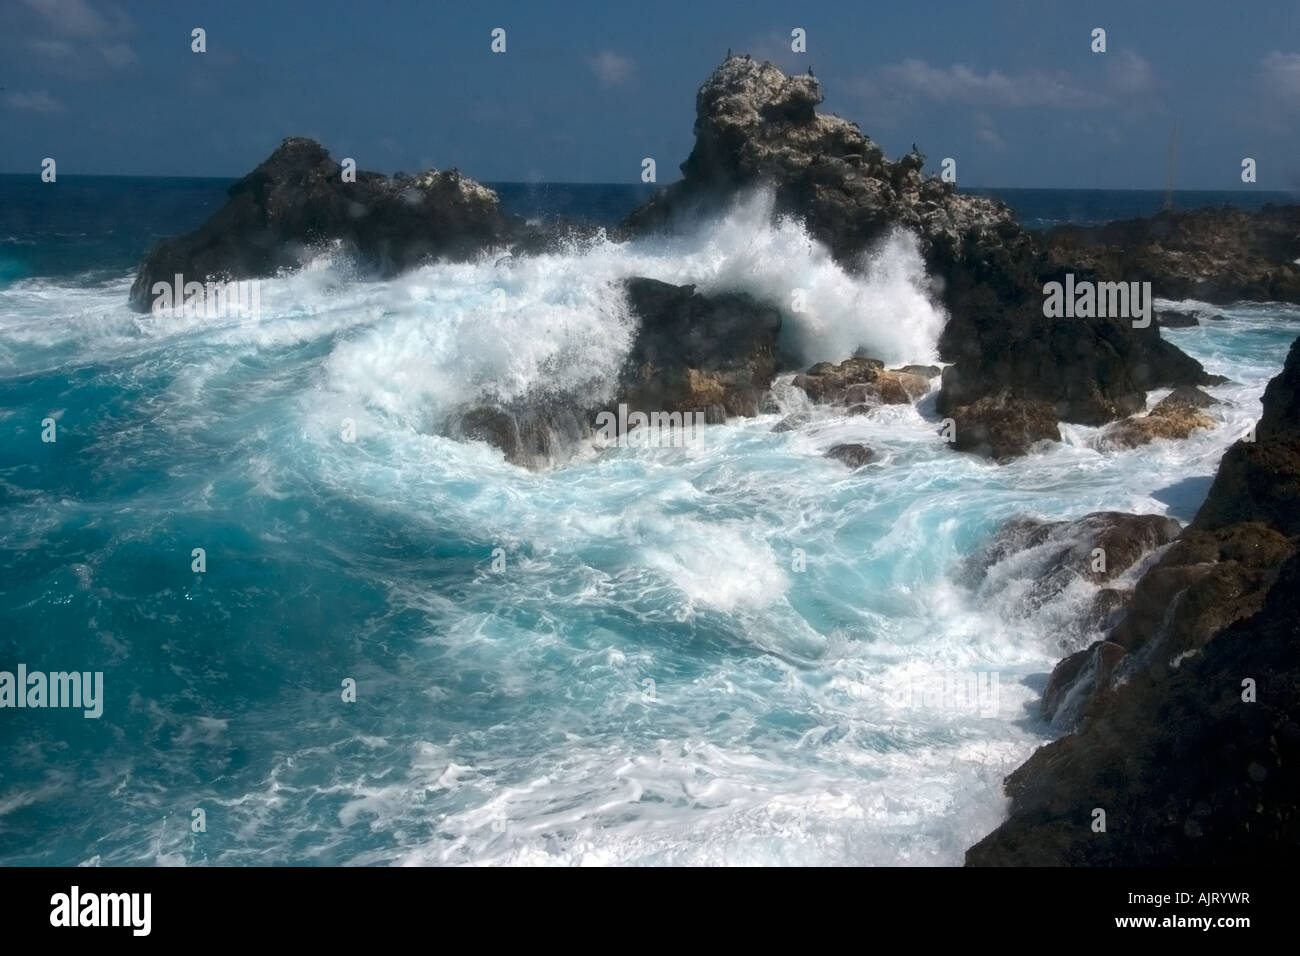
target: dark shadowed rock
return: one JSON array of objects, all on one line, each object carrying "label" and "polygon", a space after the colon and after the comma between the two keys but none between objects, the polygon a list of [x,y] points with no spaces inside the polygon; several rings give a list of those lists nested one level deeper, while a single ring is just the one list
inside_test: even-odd
[{"label": "dark shadowed rock", "polygon": [[905,365],[896,370],[898,372],[922,377],[928,380],[940,375],[942,371],[940,367],[932,365]]},{"label": "dark shadowed rock", "polygon": [[998,395],[981,398],[971,403],[946,410],[954,424],[953,445],[957,450],[972,452],[1001,462],[1026,454],[1036,442],[1045,440],[1060,441],[1056,412],[1048,403],[1014,397],[1004,392]]},{"label": "dark shadowed rock", "polygon": [[985,548],[962,565],[958,578],[971,586],[987,590],[1015,584],[1023,611],[1033,611],[1060,595],[1071,583],[1080,580],[1096,586],[1111,582],[1146,555],[1176,539],[1181,527],[1176,520],[1159,515],[1138,515],[1119,512],[1095,512],[1071,521],[1046,522],[1030,517],[1016,517],[1005,522]]},{"label": "dark shadowed rock", "polygon": [[1207,408],[1221,403],[1211,395],[1197,388],[1189,386],[1181,386],[1176,388],[1156,405],[1156,409],[1184,406],[1194,408]]},{"label": "dark shadowed rock", "polygon": [[[485,441],[503,450],[510,462],[533,468],[565,461],[583,439],[593,436],[602,411],[617,417],[620,404],[625,406],[625,418],[641,411],[658,423],[692,425],[697,412],[706,424],[719,424],[732,416],[755,416],[776,372],[776,343],[782,322],[778,309],[742,293],[700,294],[691,286],[677,286],[646,278],[630,278],[623,285],[630,307],[639,322],[633,345],[614,386],[615,397],[603,405],[584,394],[550,394],[502,404],[471,405],[453,416],[446,429],[451,436]],[[676,445],[675,431],[662,443]]]},{"label": "dark shadowed rock", "polygon": [[772,427],[771,431],[775,433],[783,433],[797,429],[807,424],[811,421],[811,415],[807,412],[796,412],[788,415]]},{"label": "dark shadowed rock", "polygon": [[727,416],[752,417],[758,413],[760,401],[770,387],[777,370],[776,340],[782,324],[780,311],[743,293],[718,293],[704,297],[691,286],[676,286],[648,278],[631,278],[625,284],[629,304],[641,323],[622,377],[622,399],[632,408],[672,411],[694,411],[710,405],[722,408]]},{"label": "dark shadowed rock", "polygon": [[[1005,781],[1011,804],[1008,820],[967,852],[968,865],[1207,865],[1293,863],[1300,854],[1300,594],[1300,419],[1300,339],[1292,347],[1283,370],[1267,387],[1254,442],[1239,441],[1225,454],[1205,502],[1191,525],[1138,581],[1123,618],[1108,635],[1105,665],[1089,667],[1088,652],[1065,659],[1049,681],[1050,708],[1059,723],[1078,723],[1074,732],[1040,749]],[[1107,810],[1107,834],[1091,832],[1092,808]]]},{"label": "dark shadowed rock", "polygon": [[142,263],[130,293],[130,304],[140,312],[150,309],[155,282],[172,283],[177,273],[187,282],[267,277],[282,269],[298,268],[310,252],[338,242],[342,249],[383,274],[390,274],[434,258],[466,259],[509,239],[513,227],[500,212],[496,193],[454,171],[389,176],[357,170],[355,183],[342,182],[341,168],[317,142],[304,138],[288,138],[257,168],[230,187],[226,204],[193,233],[159,242]]},{"label": "dark shadowed rock", "polygon": [[1171,299],[1192,299],[1221,304],[1243,300],[1300,302],[1300,206],[1270,206],[1251,212],[1228,206],[1184,211],[1163,211],[1151,217],[1119,221],[1099,226],[1060,226],[1048,231],[1046,238],[1052,257],[1102,274],[1112,281],[1151,281],[1155,295]]},{"label": "dark shadowed rock", "polygon": [[1197,314],[1172,310],[1157,312],[1155,319],[1156,323],[1160,326],[1170,328],[1198,327],[1200,323]]}]

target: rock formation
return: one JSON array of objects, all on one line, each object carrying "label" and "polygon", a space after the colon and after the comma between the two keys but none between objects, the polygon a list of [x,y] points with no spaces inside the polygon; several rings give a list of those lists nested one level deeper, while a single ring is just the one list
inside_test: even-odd
[{"label": "rock formation", "polygon": [[483,440],[503,450],[508,461],[532,468],[557,463],[571,455],[582,440],[592,436],[599,414],[625,405],[627,413],[702,415],[707,424],[725,421],[727,417],[757,415],[760,400],[770,386],[778,366],[777,338],[782,324],[779,310],[742,293],[701,294],[692,286],[679,286],[636,276],[623,282],[623,291],[639,326],[609,402],[601,403],[580,395],[534,395],[516,402],[472,406],[457,413],[446,429],[455,437]]},{"label": "rock formation", "polygon": [[466,259],[507,240],[519,229],[500,213],[496,193],[454,171],[388,176],[357,170],[355,183],[343,182],[340,165],[314,140],[294,137],[286,139],[264,162],[229,188],[227,203],[193,233],[160,242],[142,263],[130,293],[130,304],[139,311],[150,310],[155,282],[172,283],[178,273],[187,281],[230,280],[271,276],[281,269],[299,267],[311,251],[335,243],[380,274],[390,274],[434,258]]},{"label": "rock formation", "polygon": [[1113,222],[1099,226],[1062,225],[1047,232],[1046,240],[1051,255],[1058,261],[1093,270],[1113,281],[1151,281],[1154,294],[1169,299],[1193,299],[1222,304],[1240,300],[1300,302],[1300,206],[1269,206],[1254,213],[1228,206],[1187,211],[1163,211],[1151,217]]},{"label": "rock formation", "polygon": [[[1043,747],[1007,779],[1010,818],[966,853],[970,865],[1042,865],[1261,864],[1295,861],[1300,838],[1300,604],[1300,374],[1300,342],[1296,340],[1282,372],[1269,383],[1253,440],[1237,441],[1222,458],[1214,483],[1194,521],[1138,582],[1121,620],[1102,641],[1060,662],[1043,696],[1046,713],[1078,724],[1074,732]],[[1092,830],[1094,808],[1106,811],[1106,833]]]},{"label": "rock formation", "polygon": [[939,344],[943,357],[954,364],[944,370],[938,409],[956,422],[955,447],[1003,457],[1025,453],[1035,440],[1058,438],[1057,420],[1099,425],[1142,409],[1147,388],[1211,382],[1198,363],[1161,338],[1157,328],[1135,329],[1127,318],[1048,320],[1042,314],[1043,284],[1063,274],[1036,236],[1018,226],[1006,205],[983,197],[958,194],[952,184],[921,176],[921,157],[913,152],[893,163],[852,122],[815,112],[822,98],[819,82],[811,76],[787,76],[771,64],[731,55],[697,93],[694,149],[681,167],[683,177],[629,217],[625,225],[631,233],[670,228],[729,201],[740,190],[762,186],[775,190],[775,213],[798,216],[847,268],[892,228],[906,228],[917,236],[930,273],[939,280],[950,320]]}]

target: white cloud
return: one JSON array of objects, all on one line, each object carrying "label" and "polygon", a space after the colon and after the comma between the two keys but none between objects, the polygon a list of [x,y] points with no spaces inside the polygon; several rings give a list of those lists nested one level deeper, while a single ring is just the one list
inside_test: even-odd
[{"label": "white cloud", "polygon": [[934,67],[919,59],[909,59],[901,63],[887,66],[880,71],[883,85],[895,92],[941,100],[1010,108],[1042,106],[1073,107],[1097,105],[1101,99],[1097,93],[1075,83],[1067,74],[1032,71],[1018,74],[1009,74],[994,70],[982,73],[960,64],[948,68]]},{"label": "white cloud", "polygon": [[1260,75],[1270,92],[1286,97],[1300,98],[1300,53],[1283,53],[1276,51],[1269,54],[1261,61]]},{"label": "white cloud", "polygon": [[102,47],[100,51],[106,61],[112,66],[119,68],[139,61],[138,57],[130,46],[123,43]]},{"label": "white cloud", "polygon": [[35,91],[30,93],[18,92],[6,93],[4,100],[6,107],[13,109],[23,109],[46,113],[62,111],[62,105],[45,91]]},{"label": "white cloud", "polygon": [[1107,55],[1106,70],[1106,79],[1109,89],[1120,96],[1131,96],[1151,91],[1155,85],[1154,75],[1149,63],[1133,51],[1123,51]]},{"label": "white cloud", "polygon": [[71,56],[73,52],[72,46],[66,42],[58,41],[28,40],[26,46],[33,51],[52,58],[63,58]]},{"label": "white cloud", "polygon": [[56,33],[72,36],[89,37],[97,37],[107,34],[111,28],[107,21],[83,0],[25,0],[28,6],[40,13]]},{"label": "white cloud", "polygon": [[989,149],[996,152],[1000,152],[1006,150],[1006,143],[997,131],[991,118],[988,114],[981,111],[974,115],[977,126],[975,133],[977,139]]},{"label": "white cloud", "polygon": [[590,67],[602,86],[613,86],[621,84],[630,76],[634,68],[634,62],[611,51],[605,50],[589,60]]}]

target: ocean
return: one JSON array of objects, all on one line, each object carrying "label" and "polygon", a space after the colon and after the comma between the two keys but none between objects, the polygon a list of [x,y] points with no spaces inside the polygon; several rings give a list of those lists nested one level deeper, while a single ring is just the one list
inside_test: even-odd
[{"label": "ocean", "polygon": [[[632,274],[786,301],[800,288],[811,308],[786,320],[785,345],[804,362],[842,359],[860,345],[890,364],[933,362],[945,316],[932,304],[916,244],[900,233],[880,245],[863,275],[848,275],[794,222],[769,223],[770,198],[758,194],[682,236],[620,243],[599,235],[542,256],[430,266],[378,282],[330,252],[261,286],[261,320],[141,316],[125,306],[135,264],[157,239],[196,227],[221,205],[229,180],[0,177],[0,670],[103,672],[103,716],[66,709],[0,709],[0,864],[951,864],[1003,818],[1002,777],[1056,732],[1037,717],[1037,698],[1054,663],[1092,639],[1073,624],[1093,593],[1083,581],[1043,608],[1024,600],[1038,569],[1022,562],[973,587],[958,570],[1011,515],[1069,519],[1100,509],[1193,516],[1224,450],[1258,417],[1260,396],[1300,329],[1300,309],[1271,303],[1212,308],[1227,320],[1162,333],[1231,383],[1214,388],[1216,428],[1132,451],[1104,451],[1093,428],[1064,425],[1061,445],[1002,466],[950,451],[938,436],[933,397],[851,418],[824,412],[805,428],[773,433],[773,424],[805,404],[785,376],[774,392],[781,411],[703,429],[689,448],[614,448],[535,473],[510,466],[489,446],[440,438],[439,427],[462,403],[609,378],[619,367],[633,328],[616,282]],[[611,226],[650,193],[647,186],[499,185],[506,210],[546,223],[558,216]],[[1032,227],[1150,214],[1163,193],[996,190]],[[882,461],[854,473],[821,455],[837,442],[866,442]],[[1288,199],[1235,192],[1175,196],[1175,206]],[[978,701],[947,692],[975,682]]]}]

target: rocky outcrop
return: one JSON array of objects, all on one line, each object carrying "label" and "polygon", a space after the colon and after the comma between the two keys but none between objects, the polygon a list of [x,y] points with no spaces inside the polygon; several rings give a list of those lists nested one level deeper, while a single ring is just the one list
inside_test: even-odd
[{"label": "rocky outcrop", "polygon": [[1195,430],[1215,427],[1216,421],[1200,410],[1219,403],[1214,398],[1194,387],[1182,386],[1160,401],[1148,415],[1130,418],[1111,426],[1102,435],[1103,443],[1122,448],[1131,448],[1146,444],[1157,439],[1177,440],[1186,438]]},{"label": "rocky outcrop", "polygon": [[151,307],[155,282],[173,283],[177,273],[187,282],[267,277],[282,269],[298,267],[312,251],[335,243],[366,265],[387,275],[435,258],[466,259],[509,239],[517,228],[501,214],[495,192],[453,171],[390,176],[357,170],[355,182],[343,182],[340,165],[314,140],[294,137],[285,140],[263,163],[229,188],[227,203],[193,233],[160,242],[142,263],[130,293],[130,305],[143,312]]},{"label": "rocky outcrop", "polygon": [[1169,299],[1193,299],[1222,304],[1240,300],[1300,302],[1300,206],[1269,206],[1253,213],[1228,206],[1187,211],[1165,211],[1151,217],[1119,221],[1092,227],[1065,225],[1050,230],[1045,237],[1052,258],[1100,273],[1113,281],[1151,281],[1154,294]]},{"label": "rocky outcrop", "polygon": [[[683,178],[629,217],[625,227],[633,233],[670,228],[730,200],[738,191],[763,185],[775,190],[775,214],[795,216],[850,269],[859,266],[859,256],[891,229],[903,227],[917,236],[929,271],[937,280],[950,320],[940,341],[941,356],[954,363],[944,370],[938,409],[957,423],[955,447],[1003,457],[1024,453],[1035,439],[1058,437],[1057,420],[1099,425],[1143,409],[1147,388],[1211,382],[1200,364],[1160,338],[1157,328],[1134,329],[1129,319],[1048,320],[1043,317],[1043,284],[1062,274],[1037,237],[1018,226],[1007,206],[988,198],[958,194],[952,184],[922,176],[923,158],[914,152],[892,163],[852,122],[816,112],[823,93],[812,76],[787,76],[771,64],[731,55],[706,82],[697,94],[694,150],[681,166]],[[974,435],[962,436],[963,420],[977,429]]]},{"label": "rocky outcrop", "polygon": [[[1007,779],[1010,818],[966,853],[971,865],[1168,865],[1294,862],[1300,851],[1300,601],[1300,415],[1300,339],[1263,396],[1264,411],[1252,441],[1239,441],[1225,453],[1206,500],[1192,524],[1140,579],[1120,621],[1102,641],[1057,666],[1044,701],[1057,711],[1068,701],[1077,730],[1042,748]],[[1093,831],[1094,809],[1106,812],[1106,832]]]},{"label": "rocky outcrop", "polygon": [[620,399],[631,408],[682,412],[703,410],[713,423],[731,416],[754,416],[778,369],[777,337],[782,324],[779,310],[744,293],[699,294],[693,286],[677,286],[647,278],[632,278],[623,284],[632,311],[641,322],[621,378]]},{"label": "rocky outcrop", "polygon": [[1099,586],[1115,579],[1147,554],[1175,540],[1182,528],[1176,520],[1159,515],[1138,515],[1119,512],[1094,512],[1075,520],[1049,522],[1031,517],[1012,518],[999,529],[988,546],[964,565],[959,574],[968,583],[986,586],[995,567],[1005,575],[1012,571],[1016,579],[1029,579],[1033,582],[1022,591],[1025,607],[1034,609],[1059,596],[1073,581],[1080,580]]},{"label": "rocky outcrop", "polygon": [[[617,430],[634,443],[628,424],[638,412],[650,416],[648,427],[694,427],[697,413],[705,424],[720,423],[733,416],[754,416],[778,369],[777,341],[781,325],[780,310],[743,293],[701,294],[692,286],[678,286],[639,276],[623,282],[623,292],[639,326],[608,403],[595,402],[587,395],[542,394],[511,402],[468,406],[455,414],[445,429],[452,437],[485,441],[503,450],[509,462],[532,468],[563,462],[600,428],[602,412],[614,417]],[[664,440],[676,443],[676,432]]]},{"label": "rocky outcrop", "polygon": [[[864,357],[856,357],[837,364],[826,362],[818,363],[792,379],[791,384],[801,389],[814,404],[857,406],[871,406],[885,404],[910,404],[930,392],[930,377],[907,369],[885,369],[882,361]],[[907,368],[925,369],[924,365]]]},{"label": "rocky outcrop", "polygon": [[1026,454],[1040,441],[1061,441],[1056,410],[1049,403],[1015,396],[1008,388],[995,395],[985,396],[970,403],[943,408],[952,421],[951,440],[956,450],[972,452],[1001,462]]}]

